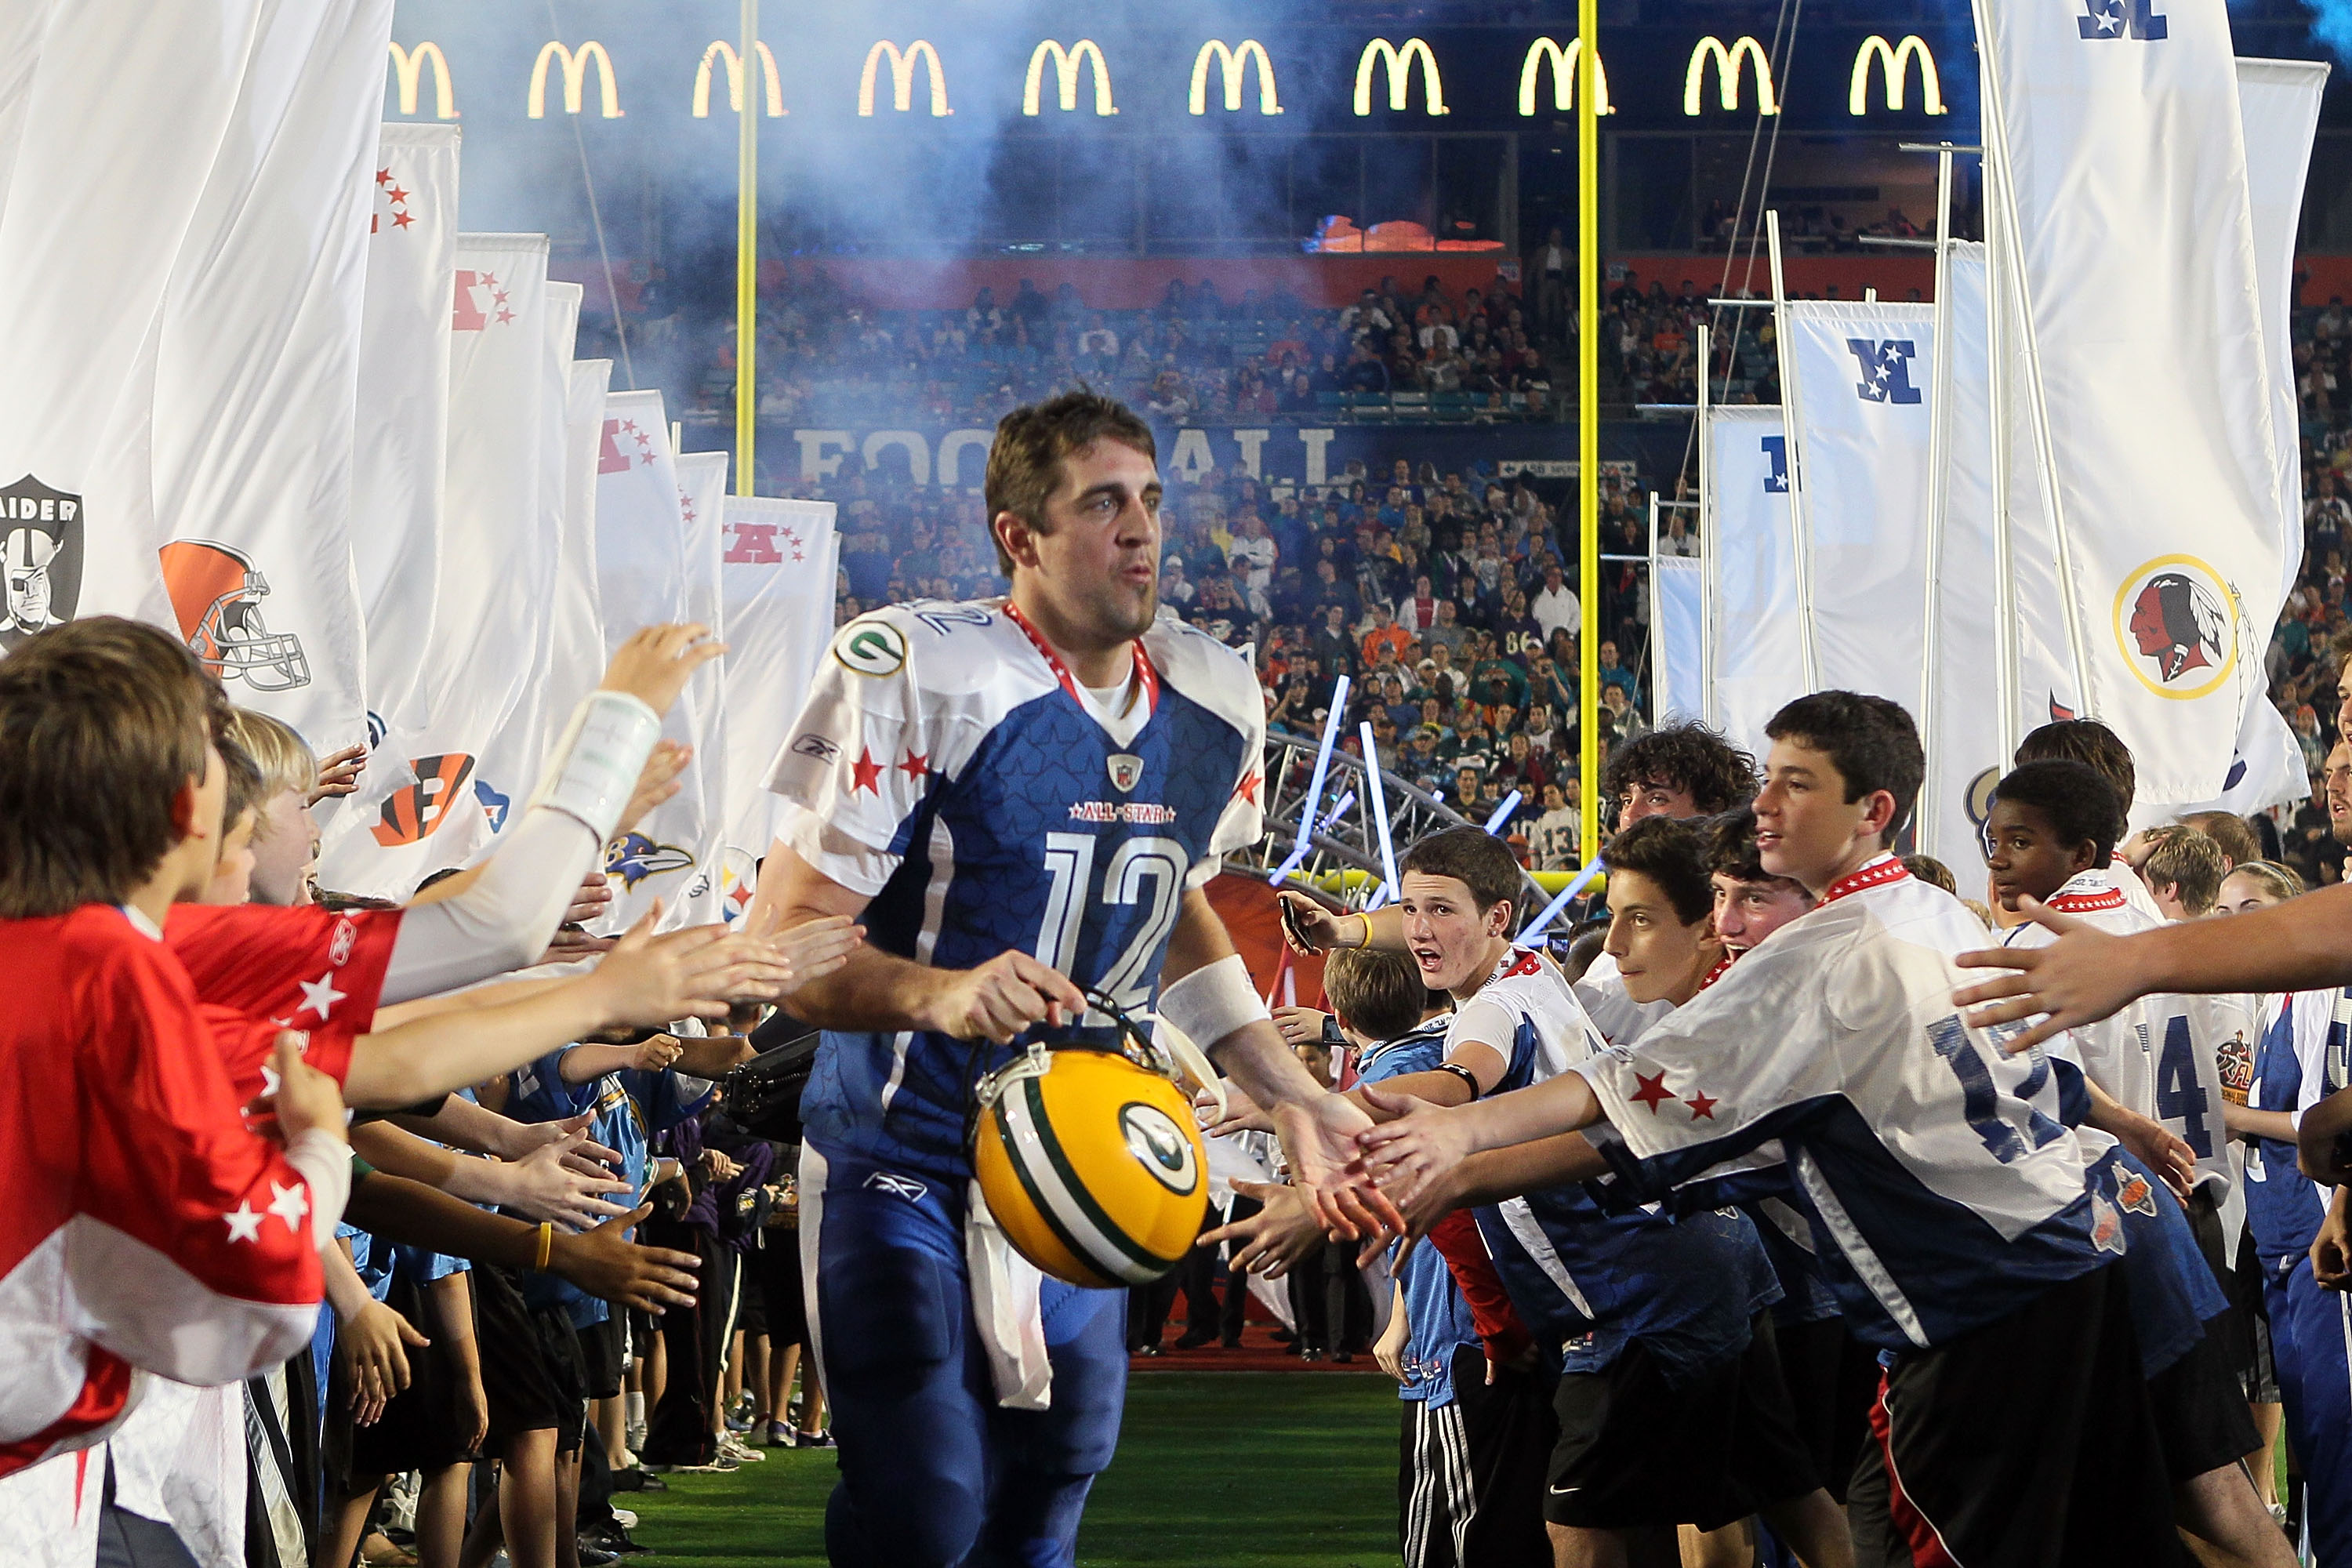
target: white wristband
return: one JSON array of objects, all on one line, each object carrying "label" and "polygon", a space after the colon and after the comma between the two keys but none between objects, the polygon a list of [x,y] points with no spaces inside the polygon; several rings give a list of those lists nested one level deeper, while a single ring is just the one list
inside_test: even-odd
[{"label": "white wristband", "polygon": [[551,755],[554,761],[529,805],[551,807],[588,826],[600,844],[612,835],[660,733],[661,719],[646,703],[631,694],[598,689],[582,701]]},{"label": "white wristband", "polygon": [[1157,1012],[1204,1051],[1211,1051],[1228,1036],[1252,1023],[1270,1020],[1270,1012],[1256,993],[1243,959],[1237,954],[1230,954],[1168,984],[1160,990]]}]

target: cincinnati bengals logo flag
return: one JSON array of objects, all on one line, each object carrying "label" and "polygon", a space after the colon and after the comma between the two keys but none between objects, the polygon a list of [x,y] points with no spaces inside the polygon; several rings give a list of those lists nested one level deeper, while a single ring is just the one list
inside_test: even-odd
[{"label": "cincinnati bengals logo flag", "polygon": [[378,844],[389,847],[419,842],[440,828],[452,808],[461,799],[475,765],[474,757],[462,753],[447,753],[416,759],[412,763],[416,781],[394,792],[383,804],[380,820],[370,828]]}]

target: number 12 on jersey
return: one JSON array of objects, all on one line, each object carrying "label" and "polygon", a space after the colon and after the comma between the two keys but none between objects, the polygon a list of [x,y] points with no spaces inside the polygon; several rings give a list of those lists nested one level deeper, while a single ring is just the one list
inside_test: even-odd
[{"label": "number 12 on jersey", "polygon": [[[1039,961],[1087,987],[1107,993],[1120,1008],[1131,1011],[1143,1007],[1150,997],[1152,963],[1163,947],[1180,913],[1189,855],[1179,841],[1156,835],[1122,839],[1097,872],[1097,840],[1094,835],[1055,832],[1045,835],[1045,867],[1052,884],[1034,955]],[[1116,958],[1096,977],[1073,973],[1083,936],[1091,927],[1101,933],[1093,950],[1116,952]],[[1113,1021],[1098,1009],[1090,1009],[1082,1023],[1106,1026]]]}]

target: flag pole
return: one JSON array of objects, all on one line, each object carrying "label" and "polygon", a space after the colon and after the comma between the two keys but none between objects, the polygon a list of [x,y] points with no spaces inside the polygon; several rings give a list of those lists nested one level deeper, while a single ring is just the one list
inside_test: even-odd
[{"label": "flag pole", "polygon": [[1666,701],[1674,696],[1666,685],[1668,674],[1664,642],[1663,619],[1656,593],[1659,539],[1659,497],[1654,489],[1648,495],[1648,561],[1650,607],[1650,656],[1651,674],[1648,685],[1653,727],[1663,725]]},{"label": "flag pole", "polygon": [[1941,603],[1940,574],[1948,497],[1948,459],[1952,379],[1949,363],[1952,331],[1949,279],[1952,149],[1948,145],[1938,152],[1931,388],[1926,591],[1922,639],[1922,685],[1919,708],[1926,766],[1916,824],[1934,825],[1942,793],[1937,771],[1939,734],[1937,655]]},{"label": "flag pole", "polygon": [[1599,53],[1598,0],[1578,0],[1579,38],[1575,89],[1579,138],[1578,386],[1579,390],[1580,686],[1580,773],[1585,799],[1580,815],[1580,858],[1589,865],[1597,860],[1600,841],[1599,643],[1601,592],[1599,550],[1599,349],[1600,320],[1597,85]]},{"label": "flag pole", "polygon": [[1798,601],[1802,679],[1808,693],[1819,688],[1811,578],[1811,541],[1803,492],[1799,389],[1785,311],[1787,301],[1777,208],[1765,213],[1777,356],[1780,369],[1795,585]]},{"label": "flag pole", "polygon": [[739,114],[737,273],[736,304],[735,469],[737,495],[754,496],[754,448],[757,405],[755,367],[757,323],[758,220],[757,142],[761,81],[758,67],[759,0],[740,0],[740,56],[735,77]]},{"label": "flag pole", "polygon": [[1712,537],[1714,523],[1710,510],[1712,492],[1711,377],[1712,331],[1704,322],[1697,329],[1699,369],[1695,422],[1697,450],[1699,523],[1697,544],[1701,562],[1702,598],[1702,689],[1700,703],[1703,719],[1711,728],[1720,725],[1719,705],[1716,693],[1716,608],[1718,594],[1717,551]]}]

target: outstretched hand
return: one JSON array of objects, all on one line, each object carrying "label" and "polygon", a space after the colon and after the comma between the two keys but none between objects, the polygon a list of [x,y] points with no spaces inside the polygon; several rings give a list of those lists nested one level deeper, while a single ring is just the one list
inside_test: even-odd
[{"label": "outstretched hand", "polygon": [[656,714],[665,713],[676,702],[694,671],[726,651],[726,646],[711,637],[709,627],[699,624],[672,624],[644,627],[627,638],[612,656],[599,689],[629,694],[646,703]]},{"label": "outstretched hand", "polygon": [[314,806],[324,799],[349,795],[356,792],[360,776],[365,768],[366,746],[353,744],[320,758],[314,784],[308,792],[306,804]]},{"label": "outstretched hand", "polygon": [[1459,1166],[1475,1150],[1466,1122],[1456,1108],[1445,1108],[1412,1096],[1387,1092],[1368,1085],[1362,1090],[1371,1106],[1393,1118],[1360,1133],[1360,1167],[1381,1184],[1394,1201],[1410,1206],[1422,1191],[1445,1172]]},{"label": "outstretched hand", "polygon": [[1327,1092],[1276,1106],[1271,1115],[1290,1164],[1294,1184],[1330,1237],[1336,1240],[1370,1239],[1396,1235],[1402,1230],[1402,1220],[1392,1203],[1357,1163],[1357,1137],[1371,1126],[1363,1109],[1343,1095]]},{"label": "outstretched hand", "polygon": [[1977,1008],[1967,1018],[1972,1027],[1990,1028],[2044,1016],[2030,1027],[2002,1042],[2015,1055],[2070,1029],[2101,1021],[2146,993],[2131,960],[2133,939],[2108,934],[2081,920],[2054,912],[2031,897],[2021,900],[2020,910],[2059,937],[2055,942],[2039,948],[1994,948],[1960,954],[1955,961],[1959,967],[2011,972],[1955,992],[1955,1004]]},{"label": "outstretched hand", "polygon": [[1199,1245],[1232,1244],[1228,1267],[1238,1271],[1278,1279],[1325,1245],[1324,1227],[1297,1189],[1287,1185],[1235,1180],[1232,1184],[1237,1195],[1261,1204],[1260,1211],[1202,1235]]}]

